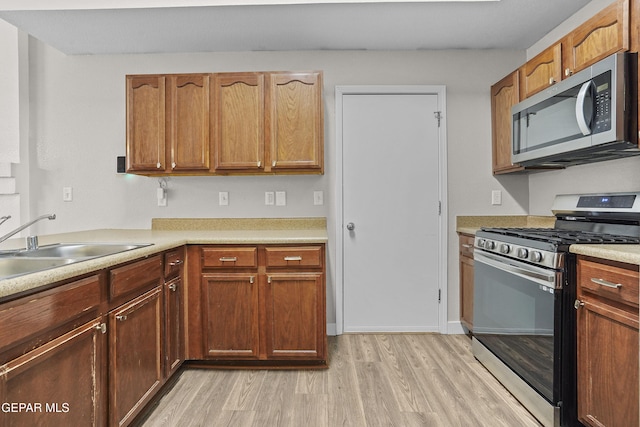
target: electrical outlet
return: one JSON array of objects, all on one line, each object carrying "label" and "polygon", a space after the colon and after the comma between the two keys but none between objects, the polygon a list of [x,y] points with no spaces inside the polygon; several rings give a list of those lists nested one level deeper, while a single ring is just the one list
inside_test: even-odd
[{"label": "electrical outlet", "polygon": [[286,192],[284,191],[277,191],[275,194],[275,204],[278,206],[285,206],[286,204]]},{"label": "electrical outlet", "polygon": [[225,206],[229,205],[229,196],[228,192],[224,191],[226,192],[219,192],[219,205],[221,206]]},{"label": "electrical outlet", "polygon": [[274,205],[275,203],[275,193],[273,192],[265,192],[265,205]]},{"label": "electrical outlet", "polygon": [[493,190],[491,194],[491,201],[492,205],[501,205],[502,203],[502,194],[500,190]]}]

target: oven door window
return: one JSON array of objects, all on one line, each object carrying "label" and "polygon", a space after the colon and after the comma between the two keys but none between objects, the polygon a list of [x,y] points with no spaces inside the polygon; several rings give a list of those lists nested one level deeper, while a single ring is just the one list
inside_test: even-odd
[{"label": "oven door window", "polygon": [[505,263],[477,251],[474,264],[474,309],[473,332],[475,337],[511,369],[549,401],[553,403],[554,363],[554,338],[555,272],[512,261]]}]

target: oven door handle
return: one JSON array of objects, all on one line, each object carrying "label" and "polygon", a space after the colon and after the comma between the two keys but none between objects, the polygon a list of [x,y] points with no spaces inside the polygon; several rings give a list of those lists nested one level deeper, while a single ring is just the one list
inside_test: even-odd
[{"label": "oven door handle", "polygon": [[553,270],[545,270],[506,258],[483,252],[474,251],[474,262],[480,262],[498,269],[535,282],[544,286],[551,287],[557,289],[561,289],[561,282],[557,280],[558,276],[557,272]]}]

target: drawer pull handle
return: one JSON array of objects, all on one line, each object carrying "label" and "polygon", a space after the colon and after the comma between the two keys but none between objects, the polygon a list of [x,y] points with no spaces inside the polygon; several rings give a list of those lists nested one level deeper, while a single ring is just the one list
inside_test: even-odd
[{"label": "drawer pull handle", "polygon": [[607,281],[603,279],[591,278],[591,281],[597,284],[607,287],[617,289],[621,288],[623,285],[619,283],[615,283]]},{"label": "drawer pull handle", "polygon": [[473,248],[473,245],[467,244],[462,244],[462,248],[463,247],[468,249]]},{"label": "drawer pull handle", "polygon": [[183,262],[182,260],[177,260],[173,262],[170,262],[169,265],[173,267],[174,266],[178,266],[184,263]]},{"label": "drawer pull handle", "polygon": [[237,257],[222,257],[218,259],[220,260],[218,261],[223,262],[235,262],[237,261]]},{"label": "drawer pull handle", "polygon": [[175,292],[177,289],[177,284],[173,283],[168,286],[168,287],[171,291]]},{"label": "drawer pull handle", "polygon": [[127,320],[127,315],[118,315],[114,318],[119,321],[123,321]]},{"label": "drawer pull handle", "polygon": [[302,256],[285,256],[284,259],[284,261],[302,261]]}]

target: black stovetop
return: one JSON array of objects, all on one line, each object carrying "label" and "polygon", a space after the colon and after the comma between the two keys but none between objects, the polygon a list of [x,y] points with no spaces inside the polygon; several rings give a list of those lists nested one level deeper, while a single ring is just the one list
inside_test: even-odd
[{"label": "black stovetop", "polygon": [[487,232],[496,233],[501,235],[522,238],[542,242],[550,243],[558,245],[583,244],[636,244],[640,243],[640,237],[613,234],[589,231],[579,231],[554,228],[493,228],[483,227],[482,230]]}]

